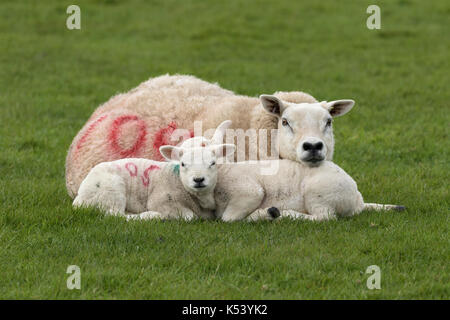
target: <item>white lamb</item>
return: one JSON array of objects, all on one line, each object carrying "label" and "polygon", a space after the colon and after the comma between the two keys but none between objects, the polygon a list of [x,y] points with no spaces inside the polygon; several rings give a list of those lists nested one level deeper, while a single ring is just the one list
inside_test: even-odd
[{"label": "white lamb", "polygon": [[[216,217],[226,221],[233,221],[245,219],[255,220],[263,218],[274,218],[281,213],[281,217],[302,218],[312,220],[325,220],[335,218],[339,216],[350,216],[360,213],[363,209],[388,210],[403,210],[403,206],[364,203],[363,198],[358,190],[355,182],[347,173],[334,163],[326,160],[327,150],[327,140],[330,136],[332,117],[329,111],[331,107],[329,103],[297,104],[295,108],[288,108],[274,96],[262,96],[262,102],[269,108],[276,108],[285,112],[279,112],[284,132],[286,143],[298,145],[293,156],[299,161],[285,160],[276,160],[278,169],[275,175],[262,174],[262,160],[254,163],[242,162],[219,165],[217,183],[214,192],[214,199],[216,210]],[[185,152],[182,148],[171,146],[165,146],[160,149],[161,153],[166,159],[178,162],[180,166],[180,176],[190,173],[190,163],[185,163],[186,159]],[[296,131],[289,134],[293,130],[291,124],[294,120]]]},{"label": "white lamb", "polygon": [[[97,207],[113,215],[138,214],[128,216],[139,218],[182,218],[189,220],[198,217],[209,219],[215,218],[214,213],[215,205],[213,193],[217,180],[217,171],[216,162],[222,155],[233,154],[235,145],[212,144],[203,146],[198,136],[190,148],[180,148],[184,156],[183,161],[189,164],[191,170],[187,173],[179,174],[180,169],[178,164],[138,158],[129,158],[108,162],[101,163],[92,168],[81,184],[78,194],[73,203],[74,207],[87,206]],[[226,122],[216,130],[213,141],[221,141],[225,130],[230,123]],[[211,143],[205,139],[205,143]]]},{"label": "white lamb", "polygon": [[[359,213],[364,209],[387,210],[403,210],[402,206],[364,203],[363,198],[357,188],[355,181],[343,170],[331,161],[322,160],[313,165],[283,159],[271,161],[279,161],[277,177],[261,174],[260,163],[251,163],[245,162],[219,165],[217,181],[214,191],[214,198],[209,203],[215,203],[215,217],[225,221],[236,221],[248,218],[249,220],[272,219],[279,216],[286,217],[314,220],[326,220],[342,216],[351,216]],[[171,146],[166,146],[161,148],[163,155],[181,163],[180,177],[191,171],[191,164],[183,161],[188,158],[182,148]]]}]

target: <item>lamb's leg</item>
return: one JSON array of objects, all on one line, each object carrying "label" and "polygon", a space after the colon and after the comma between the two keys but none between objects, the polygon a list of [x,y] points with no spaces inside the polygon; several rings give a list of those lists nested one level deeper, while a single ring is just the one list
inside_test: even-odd
[{"label": "lamb's leg", "polygon": [[296,220],[298,219],[314,221],[316,220],[315,216],[308,214],[300,212],[293,210],[282,210],[281,213],[281,218],[288,218]]},{"label": "lamb's leg", "polygon": [[154,211],[148,211],[138,214],[127,214],[126,217],[127,220],[144,220],[159,219],[163,219],[163,215],[161,213]]},{"label": "lamb's leg", "polygon": [[311,212],[311,216],[313,216],[312,220],[316,221],[333,220],[337,218],[336,213],[334,209],[326,206],[315,206],[310,210]]},{"label": "lamb's leg", "polygon": [[252,213],[259,208],[263,200],[265,195],[264,190],[258,182],[254,181],[247,181],[245,185],[237,185],[234,189],[227,206],[221,217],[220,216],[221,220],[228,222],[236,221],[245,219]]},{"label": "lamb's leg", "polygon": [[190,221],[194,219],[195,215],[192,211],[188,210],[182,210],[184,211],[177,214],[164,214],[159,212],[153,211],[148,211],[138,214],[129,214],[126,216],[127,220],[147,220],[158,219],[162,220],[175,219],[183,219],[186,221]]},{"label": "lamb's leg", "polygon": [[226,222],[230,222],[242,220],[249,216],[253,212],[257,209],[259,205],[260,205],[264,195],[254,194],[256,195],[250,196],[236,197],[230,201],[223,214],[221,219]]},{"label": "lamb's leg", "polygon": [[312,214],[308,214],[296,211],[287,209],[288,210],[282,210],[280,213],[280,218],[288,218],[296,220],[299,219],[313,221],[318,221],[334,219],[336,218],[336,215],[328,208],[323,207],[319,208],[315,208],[312,212]]},{"label": "lamb's leg", "polygon": [[386,210],[393,211],[402,211],[406,209],[405,206],[397,205],[384,204],[370,203],[364,203],[364,210],[369,210],[382,211]]},{"label": "lamb's leg", "polygon": [[126,195],[125,184],[122,178],[117,175],[102,171],[101,169],[97,169],[87,176],[80,186],[77,197],[73,200],[73,207],[96,207],[110,215],[117,215],[121,216],[125,215],[126,203]]},{"label": "lamb's leg", "polygon": [[298,219],[309,220],[313,221],[317,219],[314,216],[293,210],[279,210],[275,206],[270,208],[258,209],[251,214],[246,220],[249,221],[268,220],[272,220],[278,218],[288,218],[296,220]]},{"label": "lamb's leg", "polygon": [[249,215],[246,219],[248,221],[271,220],[273,220],[279,217],[280,217],[280,211],[275,207],[269,207],[271,208],[258,209]]}]

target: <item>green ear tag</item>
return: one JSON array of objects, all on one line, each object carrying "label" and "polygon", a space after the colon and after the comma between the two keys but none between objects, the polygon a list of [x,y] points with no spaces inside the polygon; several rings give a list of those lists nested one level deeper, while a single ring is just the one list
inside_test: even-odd
[{"label": "green ear tag", "polygon": [[173,173],[177,176],[179,176],[180,169],[180,165],[179,164],[175,164],[177,165],[174,165],[172,169]]}]

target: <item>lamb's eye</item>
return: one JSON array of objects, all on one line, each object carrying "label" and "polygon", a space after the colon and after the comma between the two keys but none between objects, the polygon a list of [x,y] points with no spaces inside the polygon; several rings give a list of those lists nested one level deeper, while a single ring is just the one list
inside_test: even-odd
[{"label": "lamb's eye", "polygon": [[213,166],[217,163],[214,161],[212,162],[211,162],[210,166]]},{"label": "lamb's eye", "polygon": [[326,127],[330,127],[332,123],[332,119],[331,118],[327,119],[326,126]]},{"label": "lamb's eye", "polygon": [[288,126],[289,125],[287,120],[284,118],[282,120],[282,125],[284,126]]},{"label": "lamb's eye", "polygon": [[185,166],[184,162],[181,162],[181,166],[184,167],[185,167]]}]

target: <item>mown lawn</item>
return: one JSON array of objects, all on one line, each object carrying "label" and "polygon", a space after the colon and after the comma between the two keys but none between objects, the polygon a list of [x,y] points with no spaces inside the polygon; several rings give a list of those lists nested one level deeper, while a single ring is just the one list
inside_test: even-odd
[{"label": "mown lawn", "polygon": [[[449,88],[450,4],[446,0],[427,2],[416,0],[376,1],[191,1],[75,1],[81,8],[81,30],[67,30],[66,9],[73,1],[26,1],[2,0],[0,4],[0,298],[114,299],[129,298],[171,299],[175,298],[344,299],[450,298],[449,257]],[[323,100],[352,98],[358,103],[349,114],[335,121],[336,150],[335,161],[354,177],[367,202],[406,204],[408,211],[397,213],[364,213],[354,218],[323,223],[280,221],[272,223],[168,222],[129,222],[87,210],[73,211],[65,189],[64,170],[65,155],[72,139],[98,105],[116,93],[129,90],[148,78],[165,73],[192,74],[242,94],[255,95],[282,90],[304,90]],[[381,7],[382,30],[367,30],[367,5],[375,3]],[[366,268],[377,264],[381,269],[381,290],[368,290]],[[81,290],[67,290],[68,265],[78,265],[81,269]]]}]

